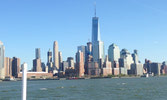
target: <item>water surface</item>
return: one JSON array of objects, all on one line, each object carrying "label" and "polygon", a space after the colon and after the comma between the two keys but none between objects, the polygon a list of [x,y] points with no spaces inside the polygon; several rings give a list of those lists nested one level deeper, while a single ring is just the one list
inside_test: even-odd
[{"label": "water surface", "polygon": [[[151,78],[132,78],[104,79],[99,79],[79,80],[48,80],[32,81],[28,81],[27,98],[27,100],[167,100],[167,77],[155,77]],[[0,82],[0,100],[21,100],[21,81],[16,81],[18,82]]]}]

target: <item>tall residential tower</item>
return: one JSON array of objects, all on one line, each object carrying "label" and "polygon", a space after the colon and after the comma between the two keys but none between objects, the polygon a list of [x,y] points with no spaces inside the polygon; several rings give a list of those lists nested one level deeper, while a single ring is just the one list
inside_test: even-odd
[{"label": "tall residential tower", "polygon": [[81,53],[80,49],[76,54],[76,67],[78,76],[80,77],[84,76],[84,71],[85,73],[84,66],[84,55],[82,51]]},{"label": "tall residential tower", "polygon": [[53,56],[54,68],[57,70],[59,70],[59,55],[58,46],[58,42],[56,41],[54,41],[53,48]]}]

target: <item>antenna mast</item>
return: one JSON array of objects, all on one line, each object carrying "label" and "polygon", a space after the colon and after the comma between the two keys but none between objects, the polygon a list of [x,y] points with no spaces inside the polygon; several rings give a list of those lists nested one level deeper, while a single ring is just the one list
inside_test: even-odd
[{"label": "antenna mast", "polygon": [[96,16],[96,2],[94,2],[94,5],[95,9],[94,7],[95,13],[95,18]]}]

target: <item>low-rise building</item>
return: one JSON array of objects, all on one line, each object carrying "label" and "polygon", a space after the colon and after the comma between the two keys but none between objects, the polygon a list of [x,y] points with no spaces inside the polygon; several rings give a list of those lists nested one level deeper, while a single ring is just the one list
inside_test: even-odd
[{"label": "low-rise building", "polygon": [[99,67],[98,68],[98,63],[96,62],[89,62],[88,65],[88,75],[93,76],[100,76],[101,71]]},{"label": "low-rise building", "polygon": [[65,76],[68,77],[77,77],[77,70],[73,67],[67,67],[65,71]]},{"label": "low-rise building", "polygon": [[[33,79],[34,78],[38,78],[36,79],[41,78],[43,79],[44,78],[52,78],[53,76],[53,74],[52,73],[42,72],[27,72],[27,78]],[[22,76],[22,72],[18,73],[18,78],[21,78]]]},{"label": "low-rise building", "polygon": [[127,68],[121,67],[118,69],[120,70],[120,74],[123,75],[127,75],[128,73],[127,72]]},{"label": "low-rise building", "polygon": [[120,73],[120,72],[119,68],[113,68],[113,73],[112,71],[113,75],[119,75]]},{"label": "low-rise building", "polygon": [[130,70],[131,73],[130,74],[142,76],[140,75],[143,75],[143,64],[139,63],[135,64],[131,64],[131,72]]},{"label": "low-rise building", "polygon": [[107,55],[103,66],[103,67],[101,71],[101,74],[104,76],[112,75],[112,63],[108,60],[108,56]]}]

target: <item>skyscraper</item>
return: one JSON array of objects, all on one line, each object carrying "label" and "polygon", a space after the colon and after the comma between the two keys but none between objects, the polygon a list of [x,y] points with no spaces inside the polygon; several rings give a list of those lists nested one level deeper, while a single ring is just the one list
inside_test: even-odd
[{"label": "skyscraper", "polygon": [[42,72],[41,59],[34,59],[33,62],[33,71],[36,72]]},{"label": "skyscraper", "polygon": [[84,71],[85,73],[84,66],[84,57],[83,59],[84,55],[83,57],[83,52],[79,51],[76,53],[76,67],[78,76],[80,77],[84,76]]},{"label": "skyscraper", "polygon": [[36,59],[40,59],[40,48],[36,48],[35,52],[36,51],[36,53],[35,53],[36,55]]},{"label": "skyscraper", "polygon": [[47,54],[48,62],[48,63],[52,62],[52,53],[50,49],[49,50]]},{"label": "skyscraper", "polygon": [[78,51],[79,51],[83,52],[84,62],[86,61],[86,55],[87,53],[86,46],[82,45],[80,46],[78,46]]},{"label": "skyscraper", "polygon": [[100,39],[100,30],[99,19],[100,18],[96,17],[96,9],[95,12],[95,17],[92,18],[92,44],[93,50],[92,48],[93,56],[94,61],[99,61],[97,60],[102,59],[104,62],[105,57],[104,50],[104,44]]},{"label": "skyscraper", "polygon": [[92,51],[93,56],[93,60],[97,62],[100,60],[98,59],[102,59],[103,63],[105,58],[104,47],[104,43],[101,41],[97,41],[95,42],[94,42],[92,46],[93,46],[93,51],[92,49],[93,53]]},{"label": "skyscraper", "polygon": [[2,42],[0,40],[0,79],[6,78],[5,77],[5,69],[4,66],[5,68],[4,62],[5,56],[4,58],[5,52],[5,48]]},{"label": "skyscraper", "polygon": [[69,66],[67,67],[74,67],[74,58],[72,57],[68,57],[67,60]]},{"label": "skyscraper", "polygon": [[100,41],[100,28],[99,21],[97,20],[99,20],[98,16],[97,18],[95,14],[95,17],[92,18],[92,41],[93,45],[96,41]]},{"label": "skyscraper", "polygon": [[40,55],[40,49],[38,48],[36,49],[35,50],[35,57],[36,57],[33,61],[33,71],[38,72],[42,72],[42,69]]},{"label": "skyscraper", "polygon": [[59,53],[58,48],[58,42],[56,41],[54,41],[53,48],[53,57],[54,67],[57,71],[59,68],[59,54],[58,51]]},{"label": "skyscraper", "polygon": [[12,76],[12,62],[14,60],[8,57],[5,57],[5,77],[9,77]]},{"label": "skyscraper", "polygon": [[135,64],[139,63],[138,54],[137,50],[134,50],[134,54],[133,52],[132,56]]},{"label": "skyscraper", "polygon": [[103,76],[111,75],[112,73],[112,64],[111,66],[112,63],[108,60],[108,56],[106,56],[106,57],[103,68],[102,67],[102,72]]},{"label": "skyscraper", "polygon": [[62,68],[61,66],[60,71],[64,71],[65,73],[65,71],[68,67],[69,65],[67,61],[63,61],[62,64]]},{"label": "skyscraper", "polygon": [[12,64],[12,76],[17,77],[17,75],[20,71],[20,59],[15,57],[13,57]]},{"label": "skyscraper", "polygon": [[125,61],[126,59],[126,66],[129,71],[131,68],[131,64],[134,63],[133,59],[130,53],[127,49],[122,49],[120,53],[121,59],[122,57]]},{"label": "skyscraper", "polygon": [[93,43],[89,42],[87,44],[87,56],[90,55],[92,55],[92,44]]},{"label": "skyscraper", "polygon": [[47,53],[47,61],[48,59],[47,64],[47,72],[53,71],[52,70],[53,66],[52,57],[52,53],[50,49],[49,50]]},{"label": "skyscraper", "polygon": [[112,63],[113,66],[114,62],[114,60],[117,64],[119,62],[120,54],[120,50],[118,46],[114,44],[110,45],[108,49],[108,53],[109,61],[113,62]]},{"label": "skyscraper", "polygon": [[62,64],[63,60],[62,56],[62,52],[59,51],[59,68],[62,68]]}]

